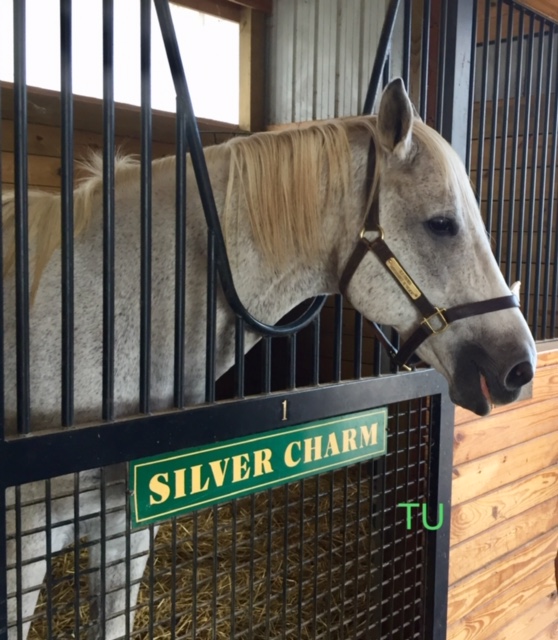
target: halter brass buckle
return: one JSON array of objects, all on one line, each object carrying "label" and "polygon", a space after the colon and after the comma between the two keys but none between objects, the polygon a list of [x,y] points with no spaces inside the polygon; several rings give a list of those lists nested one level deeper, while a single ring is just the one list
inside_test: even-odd
[{"label": "halter brass buckle", "polygon": [[[443,313],[447,310],[444,308],[441,309],[435,306],[436,312],[427,318],[424,318],[421,323],[422,324],[427,326],[433,335],[441,334],[448,328],[449,324],[447,319]],[[439,328],[435,328],[432,323],[433,318],[437,318],[440,324]]]},{"label": "halter brass buckle", "polygon": [[375,232],[379,233],[379,240],[384,240],[384,231],[383,229],[379,224],[376,229],[366,229],[364,226],[361,230],[359,234],[360,239],[362,239],[366,241],[370,245],[373,243],[365,238],[365,234],[370,231],[371,232]]}]

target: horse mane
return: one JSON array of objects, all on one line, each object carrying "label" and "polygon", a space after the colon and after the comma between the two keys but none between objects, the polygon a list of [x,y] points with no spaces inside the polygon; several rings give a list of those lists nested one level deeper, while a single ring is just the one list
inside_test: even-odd
[{"label": "horse mane", "polygon": [[[216,159],[224,147],[230,151],[229,174],[224,209],[220,216],[227,245],[232,242],[239,211],[243,208],[247,209],[254,238],[264,257],[272,268],[278,268],[296,257],[310,265],[323,248],[321,211],[331,203],[340,202],[350,188],[352,176],[349,134],[361,131],[373,138],[378,149],[375,117],[357,117],[334,120],[302,127],[235,138],[205,150],[208,162]],[[54,252],[61,244],[60,215],[62,198],[59,194],[30,189],[28,196],[28,227],[32,278],[30,294],[32,302],[37,291],[41,275]],[[471,188],[462,184],[463,169],[457,155],[446,141],[416,118],[412,132],[428,151],[449,186],[461,190],[464,205],[476,205]],[[94,200],[102,193],[102,157],[93,155],[81,164],[87,176],[74,189],[74,237],[78,237],[87,227],[95,212]],[[15,232],[15,198],[13,193],[6,193],[2,198],[2,220],[5,243],[3,266],[3,278],[13,272],[15,264],[15,244],[12,240]],[[115,160],[116,186],[139,183],[140,164],[137,157],[118,155]],[[167,157],[153,161],[153,180],[160,172],[174,171],[175,157]],[[379,181],[378,161],[369,198],[372,198]]]},{"label": "horse mane", "polygon": [[375,137],[376,118],[365,117],[342,119],[274,132],[268,132],[231,140],[227,143],[231,154],[228,185],[223,215],[224,236],[231,241],[236,216],[242,208],[247,209],[254,238],[267,263],[274,268],[282,267],[295,257],[307,264],[314,262],[324,246],[322,211],[331,204],[342,200],[350,188],[353,174],[349,134],[359,130],[369,137]]}]

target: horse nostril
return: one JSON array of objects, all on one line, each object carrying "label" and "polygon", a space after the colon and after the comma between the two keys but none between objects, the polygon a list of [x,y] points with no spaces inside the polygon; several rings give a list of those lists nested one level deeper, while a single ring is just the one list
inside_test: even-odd
[{"label": "horse nostril", "polygon": [[518,389],[531,381],[534,375],[532,364],[527,361],[518,364],[511,369],[506,378],[505,384],[508,389]]}]

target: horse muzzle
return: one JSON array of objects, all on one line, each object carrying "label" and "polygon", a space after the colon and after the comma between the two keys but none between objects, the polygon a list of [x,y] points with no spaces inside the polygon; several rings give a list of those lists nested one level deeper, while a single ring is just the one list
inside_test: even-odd
[{"label": "horse muzzle", "polygon": [[461,346],[456,356],[454,375],[450,387],[450,395],[453,402],[482,416],[489,414],[493,407],[507,404],[517,400],[523,387],[529,383],[534,378],[534,359],[530,350],[513,348],[500,350],[506,355],[498,363],[481,345],[469,343]]}]

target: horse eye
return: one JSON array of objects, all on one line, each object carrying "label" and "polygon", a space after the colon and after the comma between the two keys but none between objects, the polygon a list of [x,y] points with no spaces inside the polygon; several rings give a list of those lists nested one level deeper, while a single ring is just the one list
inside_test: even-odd
[{"label": "horse eye", "polygon": [[455,236],[457,233],[457,227],[455,223],[451,218],[439,216],[440,217],[434,217],[427,221],[427,225],[430,231],[436,235],[441,236]]}]

